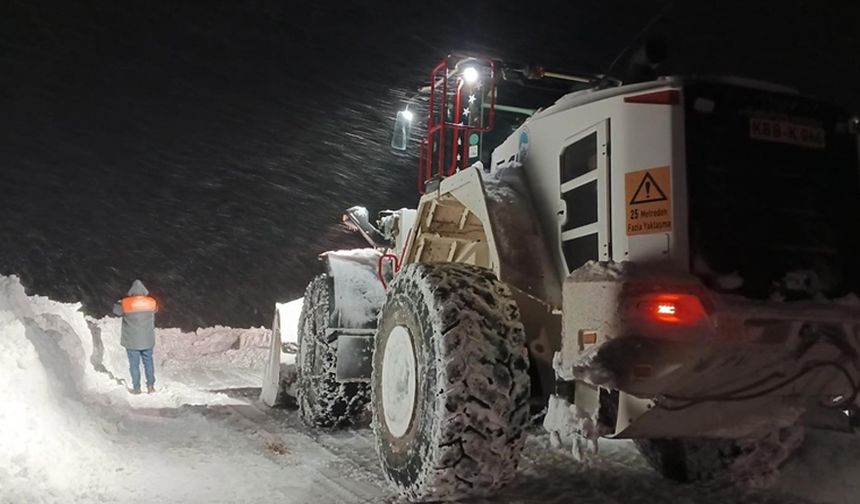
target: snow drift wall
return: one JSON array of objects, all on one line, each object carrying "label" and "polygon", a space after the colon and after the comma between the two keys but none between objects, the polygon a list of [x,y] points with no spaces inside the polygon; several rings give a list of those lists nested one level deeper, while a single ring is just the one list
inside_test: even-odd
[{"label": "snow drift wall", "polygon": [[[256,368],[261,367],[268,353],[271,331],[264,328],[238,329],[228,327],[216,326],[208,328],[201,328],[191,332],[185,332],[175,328],[160,328],[156,330],[156,345],[153,352],[157,380],[159,371],[195,367],[217,367],[222,366]],[[111,375],[124,379],[128,373],[128,362],[125,349],[119,345],[121,325],[121,319],[116,317],[106,317],[101,319],[88,319],[94,347],[91,360],[96,368],[101,368]]]},{"label": "snow drift wall", "polygon": [[[154,395],[129,396],[127,389],[128,366],[125,351],[119,344],[120,318],[86,319],[79,303],[58,303],[41,296],[28,296],[16,276],[0,276],[0,503],[67,502],[70,489],[96,488],[105,482],[105,468],[122,467],[124,456],[116,450],[114,440],[126,430],[126,418],[130,408],[174,408],[186,404],[231,404],[234,400],[225,395],[198,390],[181,383],[161,381],[162,389]],[[262,367],[271,332],[263,328],[244,330],[216,327],[186,333],[173,329],[157,330],[156,371],[187,366]]]},{"label": "snow drift wall", "polygon": [[64,490],[72,485],[78,485],[90,477],[88,469],[93,463],[110,464],[110,458],[105,452],[103,434],[117,427],[86,410],[90,407],[88,396],[94,390],[109,390],[112,386],[107,378],[97,373],[87,362],[87,355],[92,353],[92,343],[84,316],[78,311],[81,305],[56,303],[42,297],[27,297],[17,277],[0,277],[0,418],[0,487],[7,502],[34,502],[33,486],[42,487],[37,499],[47,502],[61,501]]}]

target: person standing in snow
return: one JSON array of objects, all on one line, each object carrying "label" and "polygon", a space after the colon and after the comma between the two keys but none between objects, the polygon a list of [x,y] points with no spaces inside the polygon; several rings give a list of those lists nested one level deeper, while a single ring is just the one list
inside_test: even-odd
[{"label": "person standing in snow", "polygon": [[143,361],[148,393],[154,392],[154,385],[155,381],[153,363],[153,349],[155,345],[154,324],[154,315],[158,310],[158,305],[154,298],[148,296],[149,292],[140,280],[134,280],[127,296],[116,303],[113,309],[114,313],[122,316],[121,345],[126,348],[129,361],[133,387],[131,393],[140,395],[141,389],[140,362]]}]

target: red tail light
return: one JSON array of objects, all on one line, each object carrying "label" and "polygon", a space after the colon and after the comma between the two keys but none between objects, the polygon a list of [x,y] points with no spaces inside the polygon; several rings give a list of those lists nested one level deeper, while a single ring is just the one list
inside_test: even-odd
[{"label": "red tail light", "polygon": [[668,105],[676,105],[680,103],[680,93],[676,90],[664,90],[650,93],[625,97],[624,100],[627,103],[657,104]]},{"label": "red tail light", "polygon": [[647,295],[639,300],[636,306],[638,312],[648,319],[653,321],[670,324],[689,325],[694,325],[704,319],[707,315],[704,306],[698,297],[692,294],[672,293],[660,293]]}]

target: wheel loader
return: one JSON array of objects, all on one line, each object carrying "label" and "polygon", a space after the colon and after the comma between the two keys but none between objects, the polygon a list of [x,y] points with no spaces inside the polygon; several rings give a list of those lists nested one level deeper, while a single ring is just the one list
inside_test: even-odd
[{"label": "wheel loader", "polygon": [[[346,211],[343,223],[365,236],[369,248],[321,254],[324,271],[309,284],[298,329],[297,391],[302,418],[314,427],[338,427],[370,420],[385,476],[409,501],[448,500],[491,494],[514,478],[528,430],[538,417],[554,445],[584,457],[600,438],[631,439],[656,471],[686,482],[726,477],[742,465],[747,473],[775,469],[799,446],[806,424],[844,425],[852,414],[860,385],[860,300],[854,295],[860,287],[860,170],[858,166],[858,119],[841,108],[781,85],[734,77],[673,76],[624,83],[610,77],[572,75],[475,55],[451,54],[432,69],[427,88],[397,116],[392,148],[419,150],[417,208],[382,212],[374,223],[362,206]],[[418,112],[425,114],[425,126],[411,124]]]}]

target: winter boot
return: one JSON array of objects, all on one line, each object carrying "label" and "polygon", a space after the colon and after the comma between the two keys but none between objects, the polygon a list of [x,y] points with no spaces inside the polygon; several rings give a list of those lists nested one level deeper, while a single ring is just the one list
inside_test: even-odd
[{"label": "winter boot", "polygon": [[150,394],[155,392],[155,389],[153,385],[147,385],[147,393],[149,393]]},{"label": "winter boot", "polygon": [[133,389],[129,392],[134,395],[138,395],[141,394],[141,390],[139,389]]}]

